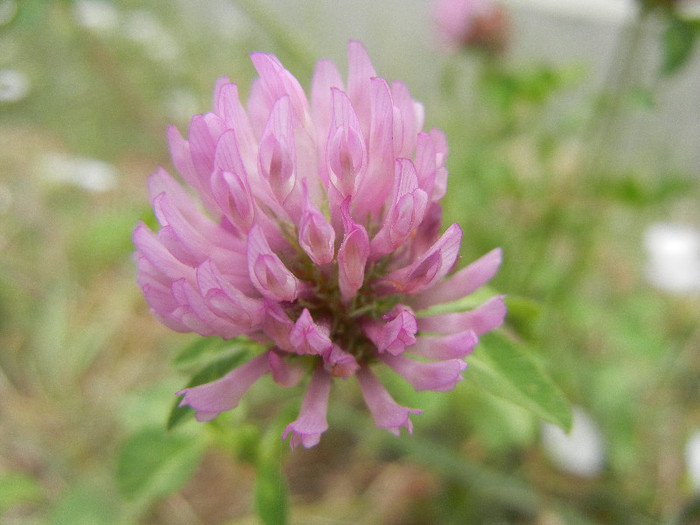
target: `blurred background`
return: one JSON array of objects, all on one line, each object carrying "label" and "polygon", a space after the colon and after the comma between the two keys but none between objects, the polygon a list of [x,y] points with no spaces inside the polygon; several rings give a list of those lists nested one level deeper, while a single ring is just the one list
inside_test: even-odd
[{"label": "blurred background", "polygon": [[683,524],[700,523],[700,59],[694,45],[698,32],[696,3],[665,0],[513,0],[500,2],[467,41],[448,43],[426,0],[271,1],[0,0],[0,524],[257,524],[255,444],[280,434],[264,430],[283,394],[268,382],[255,387],[237,409],[206,426],[188,422],[168,434],[164,427],[176,392],[186,384],[187,363],[171,361],[197,338],[168,331],[150,315],[135,280],[131,233],[139,219],[152,221],[145,180],[160,164],[172,172],[165,131],[172,122],[185,134],[191,115],[209,111],[215,79],[227,75],[245,95],[255,72],[247,56],[255,50],[276,54],[306,89],[317,59],[332,58],[344,73],[348,39],[362,40],[380,77],[404,81],[426,110],[426,126],[444,129],[451,145],[445,225],[457,220],[466,232],[461,253],[467,262],[500,245],[506,259],[492,286],[509,297],[508,331],[525,344],[573,406],[574,424],[569,434],[513,404],[480,390],[468,373],[454,392],[436,395],[398,390],[397,400],[426,410],[414,420],[414,434],[397,439],[372,425],[367,413],[355,409],[358,393],[344,390],[329,414],[330,429],[317,447],[288,454],[284,461],[290,523],[447,524]]}]

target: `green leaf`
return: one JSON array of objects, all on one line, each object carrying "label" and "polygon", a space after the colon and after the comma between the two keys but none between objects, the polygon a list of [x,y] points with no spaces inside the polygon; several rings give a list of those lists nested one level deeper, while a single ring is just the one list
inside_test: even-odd
[{"label": "green leaf", "polygon": [[18,24],[23,29],[32,29],[38,24],[49,4],[49,0],[23,0],[22,2],[18,2],[19,8],[13,22]]},{"label": "green leaf", "polygon": [[[192,378],[186,386],[188,388],[204,384],[213,381],[222,377],[239,365],[246,361],[250,354],[248,347],[234,349],[237,352],[232,355],[228,355],[211,363],[196,374]],[[186,417],[194,414],[194,410],[187,406],[179,406],[180,399],[178,398],[175,402],[168,418],[166,426],[167,430],[171,430],[184,421]]]},{"label": "green leaf", "polygon": [[662,40],[663,46],[663,62],[661,68],[662,75],[668,75],[675,73],[685,65],[691,57],[698,33],[700,29],[700,25],[674,16],[670,21],[663,34]]},{"label": "green leaf", "polygon": [[193,342],[185,346],[176,356],[172,362],[174,367],[179,369],[186,368],[190,368],[194,366],[201,366],[202,362],[212,358],[224,350],[224,349],[232,343],[217,337],[197,337]]},{"label": "green leaf", "polygon": [[522,345],[516,344],[497,331],[481,336],[478,349],[469,359],[469,367],[466,372],[470,378],[486,391],[531,411],[543,419],[556,424],[568,431],[572,423],[571,408],[559,389]]},{"label": "green leaf", "polygon": [[542,308],[540,303],[526,297],[509,295],[505,298],[505,302],[508,309],[508,322],[510,326],[514,328],[519,335],[529,338],[533,337],[534,333],[534,329],[540,316]]},{"label": "green leaf", "polygon": [[119,490],[126,500],[146,499],[155,499],[166,496],[180,489],[189,479],[199,463],[205,448],[202,442],[182,434],[168,433],[159,428],[147,428],[132,436],[124,443],[118,457],[116,477]]},{"label": "green leaf", "polygon": [[287,485],[282,468],[283,459],[289,448],[288,444],[280,438],[287,423],[293,419],[298,412],[298,405],[295,401],[286,403],[279,412],[273,424],[269,425],[263,436],[258,440],[256,468],[256,480],[254,494],[255,507],[259,520],[266,525],[285,525],[288,521],[288,494]]},{"label": "green leaf", "polygon": [[107,525],[114,524],[117,520],[118,511],[113,502],[106,493],[93,486],[81,482],[80,485],[71,487],[63,494],[51,510],[48,522],[51,525],[72,525],[76,524]]},{"label": "green leaf", "polygon": [[37,479],[27,474],[20,472],[8,472],[0,475],[0,514],[18,505],[37,503],[42,499],[44,491]]}]

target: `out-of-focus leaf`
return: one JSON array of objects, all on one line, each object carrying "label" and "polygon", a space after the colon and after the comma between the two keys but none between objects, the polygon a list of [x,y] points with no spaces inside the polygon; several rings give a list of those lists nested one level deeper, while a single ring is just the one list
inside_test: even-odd
[{"label": "out-of-focus leaf", "polygon": [[663,46],[663,60],[661,68],[662,75],[670,75],[676,73],[687,63],[691,56],[700,30],[700,25],[697,21],[685,20],[675,16],[671,18],[663,34],[662,42]]},{"label": "out-of-focus leaf", "polygon": [[[243,363],[249,356],[251,352],[248,346],[242,346],[232,355],[228,355],[211,363],[194,375],[185,388],[197,386],[213,381],[222,377],[234,368]],[[168,418],[166,429],[171,430],[184,421],[185,417],[194,414],[194,410],[187,406],[179,406],[179,399],[176,400]],[[206,351],[206,344],[201,350],[202,352]],[[193,354],[200,350],[192,350]]]},{"label": "out-of-focus leaf", "polygon": [[82,486],[71,487],[57,502],[50,514],[49,525],[73,525],[77,524],[110,525],[118,521],[117,515],[118,511],[115,506],[109,499],[108,495],[95,489],[94,486]]},{"label": "out-of-focus leaf", "polygon": [[27,474],[19,472],[8,472],[0,476],[0,514],[17,505],[21,505],[40,501],[43,495],[43,489],[37,480],[33,477]]},{"label": "out-of-focus leaf", "polygon": [[81,230],[81,234],[72,247],[72,256],[81,269],[92,270],[98,270],[126,257],[133,248],[131,240],[131,233],[134,227],[134,219],[135,213],[133,209],[122,209],[108,212],[101,216],[87,222]]},{"label": "out-of-focus leaf", "polygon": [[537,302],[531,299],[521,296],[512,296],[508,295],[505,300],[508,310],[508,323],[521,335],[527,337],[531,337],[536,323],[541,313],[541,305]]},{"label": "out-of-focus leaf", "polygon": [[282,525],[288,522],[288,505],[287,484],[281,467],[283,455],[288,445],[280,439],[284,426],[293,418],[292,411],[296,412],[296,404],[287,404],[280,412],[274,424],[269,427],[258,443],[256,479],[254,495],[257,514],[262,523],[266,525]]},{"label": "out-of-focus leaf", "polygon": [[167,433],[158,428],[147,428],[132,436],[125,442],[118,457],[116,478],[118,487],[122,495],[128,500],[145,499],[163,497],[176,491],[188,481],[198,464],[204,451],[203,442],[181,434]]},{"label": "out-of-focus leaf", "polygon": [[43,14],[45,9],[49,4],[49,0],[21,0],[18,4],[19,6],[16,14],[12,22],[17,24],[23,28],[31,28],[36,25]]},{"label": "out-of-focus leaf", "polygon": [[571,408],[559,389],[522,345],[517,344],[498,332],[492,332],[481,337],[478,349],[469,359],[469,367],[466,374],[482,388],[492,394],[507,400],[531,411],[543,419],[558,425],[568,431],[572,423]]},{"label": "out-of-focus leaf", "polygon": [[255,489],[255,504],[258,516],[265,525],[281,525],[287,523],[287,490],[286,481],[283,474],[279,460],[271,458],[262,457],[259,461],[257,467]]},{"label": "out-of-focus leaf", "polygon": [[629,100],[633,107],[643,110],[654,110],[658,105],[657,95],[652,88],[637,86],[630,91],[629,96]]},{"label": "out-of-focus leaf", "polygon": [[645,207],[667,203],[692,191],[694,187],[694,182],[673,174],[669,174],[651,179],[645,179],[636,174],[628,174],[617,177],[607,177],[602,179],[596,189],[598,196],[612,199],[626,205],[637,207]]}]

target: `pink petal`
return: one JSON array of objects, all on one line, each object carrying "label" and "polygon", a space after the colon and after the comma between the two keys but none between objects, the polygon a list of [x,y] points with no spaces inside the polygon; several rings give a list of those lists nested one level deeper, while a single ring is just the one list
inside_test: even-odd
[{"label": "pink petal", "polygon": [[188,141],[184,139],[177,128],[171,125],[167,130],[167,134],[171,156],[174,166],[186,182],[190,186],[196,190],[201,194],[205,190],[193,164]]},{"label": "pink petal", "polygon": [[255,151],[257,148],[257,141],[255,137],[249,120],[244,108],[240,102],[238,90],[236,84],[228,82],[228,79],[224,77],[217,84],[217,88],[214,95],[214,104],[215,112],[222,119],[229,130],[235,130],[237,141],[241,144],[243,151]]},{"label": "pink petal", "polygon": [[260,84],[269,108],[279,99],[286,96],[290,99],[291,108],[302,126],[306,126],[310,120],[308,103],[305,92],[297,80],[281,63],[274,55],[261,53],[252,53],[251,60],[260,76]]},{"label": "pink petal", "polygon": [[425,362],[414,360],[403,355],[397,356],[385,354],[380,356],[381,360],[400,375],[418,391],[431,390],[441,392],[454,389],[457,382],[463,380],[461,373],[467,367],[467,363],[460,359],[452,359],[434,362]]},{"label": "pink petal", "polygon": [[255,219],[255,204],[248,183],[247,178],[231,172],[216,170],[212,176],[212,192],[216,201],[224,215],[235,225],[242,234],[247,234]]},{"label": "pink petal", "polygon": [[388,314],[382,317],[382,321],[369,320],[363,325],[364,331],[371,341],[376,345],[377,349],[380,354],[387,352],[393,355],[399,355],[408,347],[416,343],[415,335],[417,331],[416,319],[411,310],[407,307],[403,305],[398,305]]},{"label": "pink petal", "polygon": [[341,77],[334,63],[328,60],[320,60],[316,65],[312,79],[311,90],[311,110],[315,131],[319,176],[324,186],[328,187],[329,183],[326,160],[326,144],[332,117],[332,95],[331,88],[344,89]]},{"label": "pink petal", "polygon": [[364,282],[365,268],[369,256],[370,246],[368,235],[364,227],[354,222],[350,216],[349,207],[349,200],[345,200],[341,206],[345,232],[344,238],[337,255],[339,288],[343,302],[347,302],[353,298]]},{"label": "pink petal", "polygon": [[219,314],[210,307],[195,287],[184,279],[172,283],[172,294],[182,307],[173,315],[179,315],[182,322],[190,327],[192,331],[204,336],[218,336],[224,339],[230,339],[246,333],[251,327],[248,323],[241,325],[230,318]]},{"label": "pink petal", "polygon": [[422,132],[417,136],[415,160],[416,169],[418,174],[419,186],[426,191],[432,202],[436,202],[444,196],[446,190],[447,174],[445,167],[445,161],[448,149],[446,138],[440,130],[434,129],[428,133]]},{"label": "pink petal", "polygon": [[172,281],[188,276],[192,276],[193,272],[192,268],[182,263],[173,256],[159,241],[156,235],[141,221],[134,231],[132,237],[133,241],[142,257],[146,258],[154,268],[158,269],[158,271]]},{"label": "pink petal", "polygon": [[475,332],[470,330],[459,332],[443,336],[436,336],[422,335],[418,337],[415,344],[408,349],[410,353],[424,359],[435,360],[461,359],[470,354],[478,342],[478,338]]},{"label": "pink petal", "polygon": [[175,206],[190,222],[194,223],[203,219],[203,215],[192,197],[168,172],[160,167],[156,172],[151,175],[148,180],[148,184],[149,198],[152,203],[161,193],[166,193]]},{"label": "pink petal", "polygon": [[269,352],[265,352],[246,363],[236,368],[221,378],[209,383],[180,390],[176,395],[185,395],[178,406],[189,406],[197,411],[195,418],[201,422],[212,420],[222,412],[235,408],[246,391],[269,370]]},{"label": "pink petal", "polygon": [[417,318],[418,329],[421,331],[448,334],[453,334],[467,330],[473,330],[477,335],[481,335],[500,326],[503,322],[507,311],[502,295],[491,298],[477,308],[471,311],[465,312],[441,314],[431,316],[421,317]]},{"label": "pink petal", "polygon": [[330,182],[344,198],[355,194],[358,178],[362,177],[367,165],[367,158],[366,147],[359,121],[348,96],[344,92],[332,87],[332,121],[326,149],[327,164]]},{"label": "pink petal", "polygon": [[414,102],[407,87],[402,82],[393,82],[391,91],[395,108],[394,115],[394,141],[393,148],[395,157],[411,158],[415,149],[416,143],[416,137],[423,123],[418,121]]},{"label": "pink petal", "polygon": [[241,155],[241,147],[238,140],[237,131],[233,129],[229,129],[222,134],[216,144],[214,163],[214,167],[222,171],[232,172],[245,179],[249,178],[249,170],[247,170]]},{"label": "pink petal", "polygon": [[427,207],[423,220],[416,230],[410,246],[410,252],[406,255],[412,260],[427,252],[430,248],[439,238],[442,225],[442,209],[438,203],[432,202]]},{"label": "pink petal", "polygon": [[328,332],[317,325],[313,320],[307,308],[305,308],[295,323],[289,335],[289,340],[292,347],[299,354],[323,355],[332,345]]},{"label": "pink petal", "polygon": [[260,141],[258,156],[258,163],[260,171],[268,182],[277,201],[284,206],[293,218],[298,218],[301,206],[301,189],[297,184],[296,161],[296,150],[294,138],[294,124],[288,97],[283,97],[275,103]]},{"label": "pink petal", "polygon": [[221,273],[212,261],[208,259],[197,270],[197,280],[200,293],[208,307],[218,315],[229,319],[240,327],[246,332],[260,328],[264,315],[264,303],[262,299],[249,297],[240,290],[234,287]]},{"label": "pink petal", "polygon": [[287,360],[282,355],[272,350],[269,354],[270,373],[273,379],[276,383],[284,387],[292,387],[297,385],[303,376],[305,371],[304,367],[289,364]]},{"label": "pink petal", "polygon": [[[240,141],[238,130],[230,129],[223,133],[217,142],[215,156],[215,168],[213,176],[216,176],[217,172],[230,172],[246,182],[253,197],[271,209],[275,214],[284,215],[284,211],[273,193],[268,180],[264,178],[258,164],[259,158],[258,141],[244,149]],[[220,185],[211,188],[220,207],[222,204],[221,196],[217,197],[216,192],[221,190]],[[226,212],[227,199],[223,199],[223,208]],[[213,180],[212,185],[217,181]]]},{"label": "pink petal", "polygon": [[314,263],[318,265],[328,264],[333,260],[335,253],[335,231],[317,207],[313,205],[306,189],[306,184],[304,184],[304,206],[299,229],[299,244],[301,247]]},{"label": "pink petal", "polygon": [[356,375],[364,399],[373,417],[374,422],[377,427],[384,428],[398,436],[400,433],[400,427],[405,426],[410,434],[412,431],[412,424],[409,418],[410,413],[420,414],[422,410],[406,408],[397,404],[368,367],[361,367]]},{"label": "pink petal", "polygon": [[411,301],[412,306],[417,310],[427,308],[433,305],[456,300],[469,295],[489,281],[496,273],[502,261],[502,249],[496,248],[448,278],[429,289],[415,296]]},{"label": "pink petal", "polygon": [[359,366],[353,355],[346,352],[336,345],[334,344],[323,353],[324,367],[333,377],[347,378],[355,374],[359,368]]},{"label": "pink petal", "polygon": [[147,259],[136,252],[134,256],[138,266],[138,272],[137,283],[141,288],[153,314],[168,327],[178,332],[190,332],[189,327],[172,314],[179,306],[172,293],[171,286],[172,281],[158,271]]},{"label": "pink petal", "polygon": [[172,203],[168,195],[164,193],[155,198],[153,204],[156,215],[163,226],[169,226],[174,235],[173,239],[179,244],[179,248],[191,256],[198,264],[210,256],[215,248],[215,241],[220,246],[229,241],[231,247],[236,245],[235,239],[227,239],[232,235],[211,223],[208,234],[216,231],[217,235],[211,235],[211,238],[206,238],[203,231],[189,223],[186,219]]},{"label": "pink petal", "polygon": [[371,258],[376,259],[393,251],[406,242],[423,220],[427,202],[427,194],[418,187],[416,172],[412,162],[407,159],[397,159],[395,167],[395,184],[393,202],[386,216],[384,224],[370,244]]},{"label": "pink petal", "polygon": [[214,156],[216,149],[216,145],[222,133],[226,130],[226,126],[222,119],[212,113],[195,116],[191,122],[188,131],[188,140],[192,163],[202,183],[202,187],[208,190],[207,184],[208,178],[213,170],[214,166]]},{"label": "pink petal", "polygon": [[356,110],[358,115],[363,123],[363,130],[366,134],[368,131],[371,112],[371,102],[370,97],[371,92],[370,85],[371,79],[377,76],[370,59],[363,45],[359,42],[355,41],[350,41],[348,47],[348,66],[347,91],[353,106]]},{"label": "pink petal", "polygon": [[379,294],[400,293],[416,293],[430,286],[444,277],[454,264],[458,256],[462,235],[461,227],[455,223],[449,227],[437,242],[424,254],[412,264],[408,266],[395,271],[380,279],[375,284],[375,288]]},{"label": "pink petal", "polygon": [[295,301],[302,288],[302,284],[285,266],[277,255],[273,253],[259,226],[255,224],[250,231],[248,239],[248,268],[251,281],[255,287],[263,296],[280,301]]},{"label": "pink petal", "polygon": [[446,136],[440,129],[432,128],[429,133],[436,146],[436,166],[435,183],[431,198],[433,202],[440,200],[446,193],[447,187],[448,173],[445,167],[446,158],[448,153],[448,145]]},{"label": "pink petal", "polygon": [[263,320],[263,333],[272,340],[279,349],[289,352],[295,352],[290,342],[290,334],[295,324],[288,316],[284,309],[276,302],[266,301],[265,306],[265,316]]},{"label": "pink petal", "polygon": [[312,447],[319,443],[321,434],[327,430],[328,426],[326,417],[328,405],[328,400],[331,387],[331,376],[322,368],[317,368],[313,375],[302,404],[298,418],[287,426],[282,436],[283,441],[291,431],[290,445],[293,451],[300,443],[306,448]]}]

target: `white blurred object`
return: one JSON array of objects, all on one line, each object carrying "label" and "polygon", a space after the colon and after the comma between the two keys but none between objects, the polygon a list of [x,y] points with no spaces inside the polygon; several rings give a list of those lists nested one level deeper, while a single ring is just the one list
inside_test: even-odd
[{"label": "white blurred object", "polygon": [[686,468],[688,477],[694,492],[700,492],[700,430],[698,430],[690,436],[686,445],[685,452]]},{"label": "white blurred object", "polygon": [[558,468],[569,473],[588,478],[593,477],[600,473],[605,463],[605,447],[602,434],[597,425],[587,413],[578,407],[573,407],[573,423],[571,431],[568,435],[560,427],[547,423],[542,424],[542,446],[547,456]]},{"label": "white blurred object", "polygon": [[175,62],[181,55],[181,51],[178,43],[169,31],[153,13],[144,9],[138,9],[129,13],[129,15],[124,24],[124,31],[127,37],[131,40],[142,45],[146,53],[155,60],[166,62]]},{"label": "white blurred object", "polygon": [[13,69],[0,69],[0,102],[11,103],[19,101],[26,97],[29,92],[30,84],[28,79],[25,74]]},{"label": "white blurred object", "polygon": [[691,227],[683,225],[670,223],[657,223],[649,227],[644,235],[644,242],[647,253],[646,275],[651,284],[663,290],[678,293],[695,293],[700,292],[700,232]]},{"label": "white blurred object", "polygon": [[201,112],[200,104],[195,95],[190,91],[183,89],[175,89],[169,93],[164,102],[166,112],[171,118],[179,122],[188,123],[193,115]]},{"label": "white blurred object", "polygon": [[49,181],[72,184],[94,193],[102,193],[113,189],[117,182],[117,169],[110,164],[96,159],[79,157],[71,157],[61,153],[46,153],[41,160],[41,171],[44,178]]},{"label": "white blurred object", "polygon": [[73,9],[75,18],[79,25],[94,31],[107,33],[116,29],[119,22],[119,14],[113,3],[102,0],[80,0],[74,3]]}]

